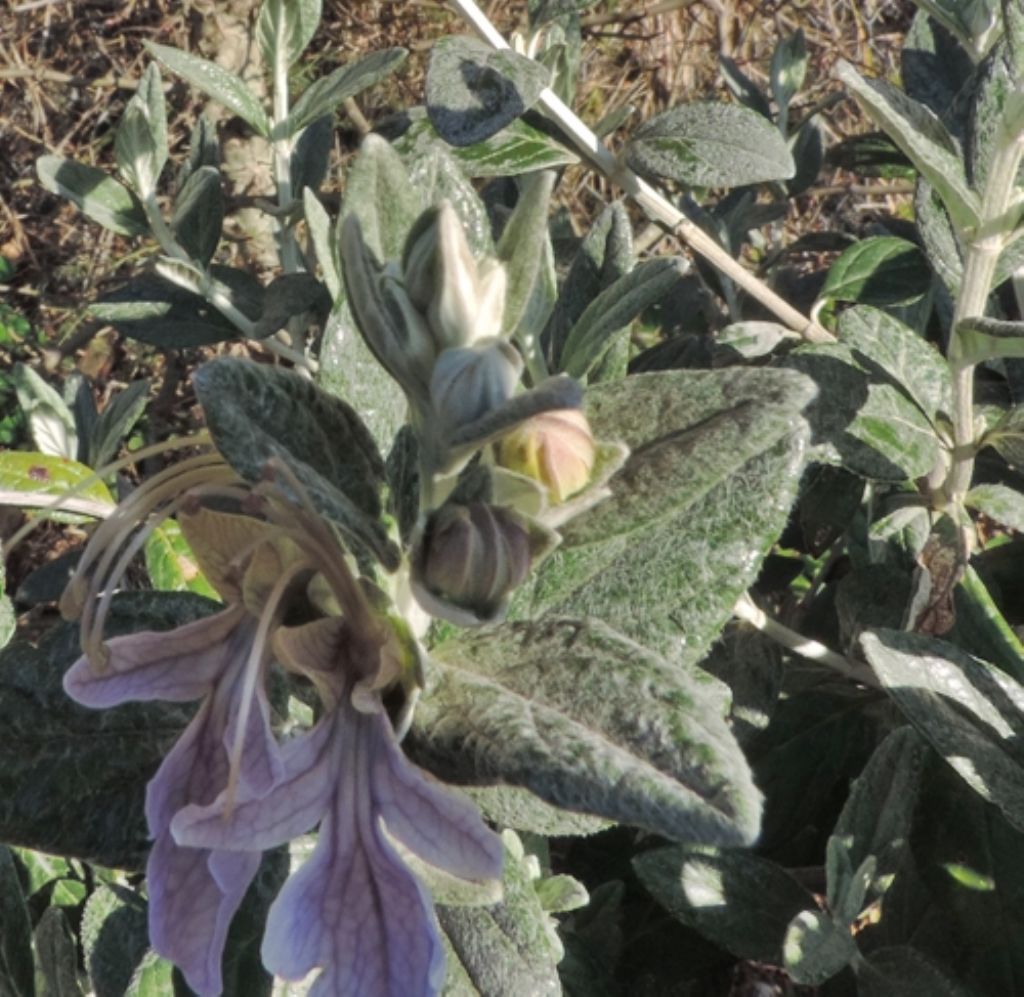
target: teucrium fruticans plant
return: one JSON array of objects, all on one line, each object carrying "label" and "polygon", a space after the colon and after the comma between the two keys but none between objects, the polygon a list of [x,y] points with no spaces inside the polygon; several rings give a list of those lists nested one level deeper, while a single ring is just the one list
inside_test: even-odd
[{"label": "teucrium fruticans plant", "polygon": [[[624,903],[648,894],[679,922],[739,959],[783,964],[795,981],[887,993],[1011,993],[1016,970],[961,944],[980,922],[1012,946],[1019,915],[987,903],[989,886],[1019,876],[1024,662],[969,513],[1024,531],[1024,502],[984,458],[985,446],[1020,464],[1021,396],[1019,307],[992,290],[1020,269],[1021,15],[992,3],[925,3],[907,41],[906,92],[841,66],[838,76],[916,171],[919,245],[901,228],[850,244],[819,283],[811,319],[734,259],[744,245],[784,287],[787,205],[814,183],[824,158],[820,107],[807,106],[808,44],[801,31],[779,39],[762,88],[733,60],[720,63],[734,102],[689,101],[633,126],[617,158],[572,111],[586,2],[529,4],[530,29],[509,48],[470,0],[453,3],[484,39],[442,38],[431,53],[424,109],[410,109],[402,135],[369,134],[345,172],[339,210],[323,195],[334,110],[400,65],[402,49],[373,53],[293,93],[292,73],[320,23],[316,0],[265,0],[256,27],[269,98],[214,63],[158,44],[113,137],[117,174],[49,155],[38,162],[40,180],[115,233],[156,239],[153,269],[90,307],[125,335],[175,350],[240,338],[266,344],[271,364],[221,356],[193,374],[207,430],[136,454],[188,453],[113,503],[118,462],[91,476],[137,419],[143,386],[100,415],[21,369],[18,389],[39,453],[0,454],[0,484],[34,506],[56,501],[65,516],[99,519],[60,604],[79,628],[5,650],[0,671],[0,838],[146,874],[145,888],[111,877],[86,900],[80,941],[95,992],[172,992],[172,963],[199,994],[269,992],[270,978],[311,979],[311,994],[611,993]],[[201,118],[174,182],[160,65],[217,101],[271,147],[278,269],[261,279],[223,262],[224,196],[215,126]],[[33,992],[34,956],[49,987],[75,976],[76,956],[66,917],[15,869],[35,852],[0,851],[0,991]],[[566,255],[549,222],[562,166],[584,159],[717,268],[638,251],[625,205],[612,202]],[[588,835],[615,824],[616,880],[597,879],[590,902],[543,837]],[[155,587],[191,587],[194,594],[124,591],[142,549]],[[677,986],[688,966],[649,966],[653,986]],[[947,939],[927,913],[937,904],[953,927]],[[0,603],[0,641],[14,622]],[[625,127],[614,113],[596,131]]]}]

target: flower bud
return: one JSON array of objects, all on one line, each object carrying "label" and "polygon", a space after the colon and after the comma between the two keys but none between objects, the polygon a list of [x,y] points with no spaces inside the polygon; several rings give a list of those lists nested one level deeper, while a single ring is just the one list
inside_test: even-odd
[{"label": "flower bud", "polygon": [[410,235],[403,257],[403,276],[408,297],[418,309],[426,314],[437,350],[470,345],[500,334],[503,314],[506,280],[504,267],[496,260],[488,259],[477,263],[472,254],[458,215],[449,202],[443,202],[435,212],[422,216]]},{"label": "flower bud", "polygon": [[582,489],[589,483],[595,461],[596,447],[587,419],[581,410],[566,408],[542,413],[527,420],[501,440],[497,446],[497,462],[501,466],[534,479],[546,487],[551,501],[557,505]]},{"label": "flower bud", "polygon": [[532,547],[529,530],[513,511],[481,502],[466,505],[450,503],[433,512],[426,524],[416,566],[419,581],[432,595],[473,612],[480,619],[490,618],[498,611],[506,597],[525,580],[530,570]]},{"label": "flower bud", "polygon": [[522,371],[523,362],[516,350],[506,342],[499,340],[484,345],[446,349],[438,357],[431,375],[430,396],[443,433],[468,425],[499,406],[512,396]]}]

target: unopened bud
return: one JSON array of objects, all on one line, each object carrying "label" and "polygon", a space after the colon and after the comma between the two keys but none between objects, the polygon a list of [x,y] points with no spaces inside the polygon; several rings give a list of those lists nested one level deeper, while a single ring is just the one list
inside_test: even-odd
[{"label": "unopened bud", "polygon": [[473,612],[482,619],[492,616],[511,592],[526,579],[531,566],[531,540],[529,530],[513,511],[476,501],[467,505],[448,504],[435,511],[427,522],[416,567],[420,583],[433,595]]},{"label": "unopened bud", "polygon": [[506,342],[498,340],[485,345],[447,349],[440,354],[433,369],[430,387],[431,400],[439,420],[442,433],[468,425],[501,405],[511,397],[522,373],[523,362],[516,350]]},{"label": "unopened bud", "polygon": [[566,408],[542,413],[529,419],[501,440],[497,447],[497,461],[501,466],[532,478],[545,486],[552,502],[559,504],[589,484],[595,461],[596,447],[586,416],[580,410]]}]

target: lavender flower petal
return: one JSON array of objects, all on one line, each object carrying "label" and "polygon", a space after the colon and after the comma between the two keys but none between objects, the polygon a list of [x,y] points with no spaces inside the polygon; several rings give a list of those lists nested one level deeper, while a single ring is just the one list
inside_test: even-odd
[{"label": "lavender flower petal", "polygon": [[204,850],[180,848],[166,832],[154,841],[147,867],[147,885],[149,896],[149,935],[153,948],[180,968],[192,988],[202,997],[214,997],[222,991],[221,959],[229,925],[260,864],[260,853],[215,854]]},{"label": "lavender flower petal", "polygon": [[444,980],[444,955],[430,899],[387,840],[373,808],[368,766],[379,737],[375,735],[372,718],[349,709],[338,732],[348,771],[337,787],[331,809],[321,824],[316,848],[303,867],[288,880],[270,910],[262,951],[265,967],[286,979],[300,979],[317,966],[324,969],[310,991],[310,997],[428,997],[439,992]]},{"label": "lavender flower petal", "polygon": [[366,723],[372,726],[372,791],[375,809],[384,820],[388,833],[426,862],[465,880],[501,880],[503,849],[500,837],[487,827],[471,800],[435,781],[408,761],[397,744],[389,722],[383,714],[366,717]]},{"label": "lavender flower petal", "polygon": [[167,632],[145,632],[114,638],[107,643],[110,655],[108,666],[102,670],[95,669],[86,657],[79,658],[64,676],[64,689],[71,698],[88,707],[105,708],[133,700],[141,701],[156,700],[186,702],[204,697],[218,677],[241,655],[243,659],[251,642],[252,629],[244,625],[245,613],[239,608],[232,608]]},{"label": "lavender flower petal", "polygon": [[178,844],[199,847],[246,851],[274,847],[310,830],[329,808],[343,760],[338,758],[338,739],[335,734],[337,718],[332,713],[308,733],[294,739],[281,748],[282,777],[269,793],[261,797],[242,795],[235,801],[229,816],[225,816],[226,794],[222,793],[209,805],[193,804],[184,806],[172,817],[171,830]]}]

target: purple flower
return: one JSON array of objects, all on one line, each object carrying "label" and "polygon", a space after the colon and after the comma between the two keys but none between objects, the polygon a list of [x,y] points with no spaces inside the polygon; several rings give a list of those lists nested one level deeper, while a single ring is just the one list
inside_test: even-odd
[{"label": "purple flower", "polygon": [[229,924],[261,862],[259,848],[224,851],[180,846],[169,833],[173,815],[187,805],[207,805],[227,789],[230,777],[230,755],[243,716],[245,725],[237,791],[253,798],[267,792],[284,774],[280,750],[270,730],[269,708],[262,682],[251,679],[265,664],[253,650],[258,622],[240,606],[167,632],[145,632],[110,640],[101,667],[82,656],[64,676],[65,691],[76,701],[92,708],[106,708],[131,700],[202,701],[198,711],[148,785],[145,810],[149,831],[154,840],[147,867],[150,939],[154,949],[180,967],[191,987],[204,997],[221,993],[221,956]]},{"label": "purple flower", "polygon": [[315,727],[282,747],[283,776],[265,796],[243,790],[229,811],[225,793],[212,803],[187,805],[172,819],[171,830],[180,846],[241,853],[277,846],[320,825],[317,844],[310,858],[287,882],[270,909],[262,951],[265,967],[286,979],[299,980],[316,967],[323,969],[310,992],[311,997],[417,997],[439,993],[444,981],[444,954],[431,900],[399,854],[399,846],[431,865],[463,879],[482,882],[500,879],[502,862],[501,838],[486,827],[471,801],[434,781],[404,758],[377,690],[390,679],[386,649],[358,636],[350,623],[334,618],[276,632],[274,644],[279,661],[313,680],[326,708]]}]

